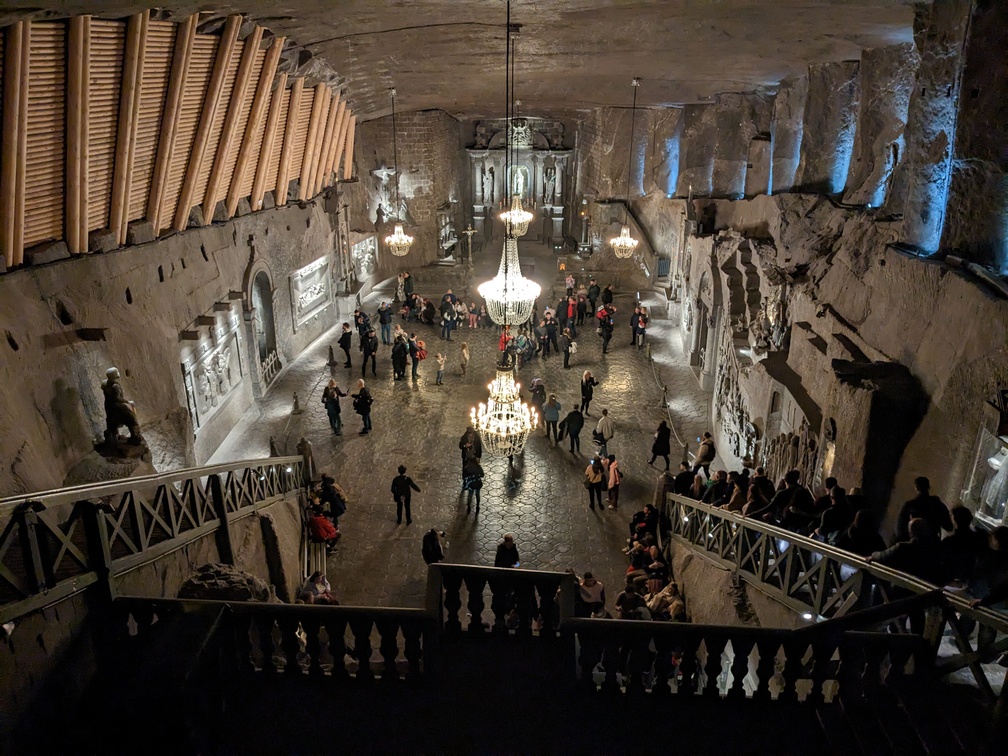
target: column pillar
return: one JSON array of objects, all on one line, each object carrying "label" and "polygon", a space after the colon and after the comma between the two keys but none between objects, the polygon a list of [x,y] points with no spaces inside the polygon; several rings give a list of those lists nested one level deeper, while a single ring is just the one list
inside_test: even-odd
[{"label": "column pillar", "polygon": [[795,184],[801,190],[834,194],[844,190],[853,147],[859,98],[858,61],[845,61],[810,66],[808,90],[803,119],[803,132],[800,150],[800,161]]},{"label": "column pillar", "polygon": [[771,135],[772,149],[772,190],[774,194],[790,191],[794,185],[796,173],[800,162],[800,150],[803,133],[803,121],[809,82],[807,75],[798,78],[788,79],[781,83],[774,101]]}]

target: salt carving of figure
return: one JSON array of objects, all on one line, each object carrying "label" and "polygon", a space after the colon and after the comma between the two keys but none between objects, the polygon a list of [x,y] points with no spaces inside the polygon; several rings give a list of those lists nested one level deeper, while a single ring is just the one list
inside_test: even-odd
[{"label": "salt carving of figure", "polygon": [[140,431],[140,427],[133,404],[125,399],[124,393],[120,380],[120,374],[117,368],[111,366],[106,372],[106,379],[101,385],[104,396],[104,407],[106,415],[106,428],[104,436],[107,443],[115,443],[118,439],[118,430],[120,426],[126,426],[130,434],[129,440],[131,444],[138,445],[143,441]]},{"label": "salt carving of figure", "polygon": [[514,184],[514,193],[520,197],[524,197],[524,183],[525,179],[524,174],[520,169],[515,171]]},{"label": "salt carving of figure", "polygon": [[494,200],[494,170],[492,166],[486,168],[483,175],[483,198],[484,204],[492,204]]},{"label": "salt carving of figure", "polygon": [[555,167],[549,167],[545,169],[544,178],[544,202],[548,204],[552,203],[554,199],[555,185],[556,171]]}]

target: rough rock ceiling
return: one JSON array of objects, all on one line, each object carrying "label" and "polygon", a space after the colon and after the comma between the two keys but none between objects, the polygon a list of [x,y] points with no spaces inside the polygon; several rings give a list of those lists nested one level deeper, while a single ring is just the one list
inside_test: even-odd
[{"label": "rough rock ceiling", "polygon": [[[631,96],[630,79],[636,75],[644,79],[638,98],[642,106],[663,106],[706,101],[719,92],[737,92],[772,86],[787,76],[801,73],[809,63],[859,58],[862,49],[912,40],[913,3],[908,0],[657,0],[638,2],[615,0],[512,0],[512,21],[523,25],[518,43],[517,90],[525,112],[543,114],[598,107],[627,105]],[[397,87],[397,107],[406,110],[438,108],[466,118],[503,113],[505,0],[251,0],[213,4],[186,0],[169,6],[174,15],[197,11],[246,13],[277,33],[286,35],[324,60],[341,76],[358,116],[365,120],[389,113],[388,87]],[[135,12],[146,5],[122,0],[79,2],[34,0],[31,8],[63,15],[87,12],[108,17]],[[6,3],[0,22],[9,21],[11,6]]]}]

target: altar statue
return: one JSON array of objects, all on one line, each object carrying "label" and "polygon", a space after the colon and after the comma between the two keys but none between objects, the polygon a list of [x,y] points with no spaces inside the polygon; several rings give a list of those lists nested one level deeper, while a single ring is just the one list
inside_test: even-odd
[{"label": "altar statue", "polygon": [[554,199],[555,187],[556,171],[555,167],[551,166],[545,169],[544,174],[544,188],[543,199],[545,204],[552,204]]},{"label": "altar statue", "polygon": [[494,170],[492,166],[488,166],[483,173],[482,187],[483,191],[483,203],[488,205],[493,204],[494,198]]}]

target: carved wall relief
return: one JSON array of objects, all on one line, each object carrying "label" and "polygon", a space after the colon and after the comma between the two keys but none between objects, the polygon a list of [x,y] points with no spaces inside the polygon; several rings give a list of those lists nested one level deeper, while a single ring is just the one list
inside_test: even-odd
[{"label": "carved wall relief", "polygon": [[229,313],[226,320],[217,319],[216,325],[210,328],[209,334],[202,334],[196,346],[183,348],[181,363],[189,408],[195,430],[202,428],[242,383],[243,378],[238,331],[240,320],[237,315]]},{"label": "carved wall relief", "polygon": [[327,255],[291,274],[290,279],[294,329],[310,320],[333,302],[330,272],[331,257]]}]

